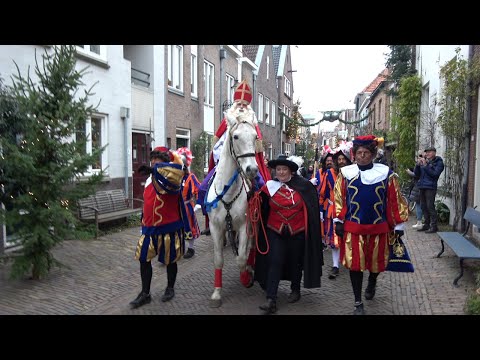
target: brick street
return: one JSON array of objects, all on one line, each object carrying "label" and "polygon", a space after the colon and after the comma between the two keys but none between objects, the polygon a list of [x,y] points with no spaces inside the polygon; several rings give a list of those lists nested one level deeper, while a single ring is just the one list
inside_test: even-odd
[{"label": "brick street", "polygon": [[[213,290],[213,245],[209,236],[202,236],[197,240],[195,257],[180,261],[174,300],[163,304],[160,299],[166,286],[165,267],[155,260],[153,264],[152,302],[132,311],[128,306],[141,289],[138,261],[134,260],[134,250],[140,231],[139,226],[101,237],[97,240],[67,240],[54,250],[54,256],[67,267],[53,269],[47,277],[39,281],[8,279],[10,264],[0,263],[0,315],[12,314],[143,315],[258,315],[262,313],[258,306],[265,301],[263,292],[257,283],[249,289],[242,286],[239,280],[239,271],[229,246],[224,248],[225,262],[223,273],[223,305],[219,308],[211,308],[208,303]],[[441,248],[437,234],[426,234],[412,229],[414,217],[407,224],[405,241],[415,267],[415,273],[400,273],[384,272],[378,277],[376,297],[372,301],[364,300],[366,315],[463,315],[467,295],[475,289],[474,277],[470,261],[466,261],[467,269],[457,288],[451,284],[459,271],[458,259],[448,246],[440,259],[435,257]],[[347,269],[341,268],[339,277],[329,281],[327,274],[331,265],[331,253],[326,250],[321,289],[302,289],[302,296],[299,302],[292,304],[285,302],[289,291],[289,282],[284,281],[280,283],[277,315],[350,315],[353,311],[353,295]],[[367,282],[368,272],[364,277],[363,291]]]}]

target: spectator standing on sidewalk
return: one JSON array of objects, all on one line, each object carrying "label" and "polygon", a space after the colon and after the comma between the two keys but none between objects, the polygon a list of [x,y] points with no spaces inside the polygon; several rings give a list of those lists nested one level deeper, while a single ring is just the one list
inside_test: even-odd
[{"label": "spectator standing on sidewalk", "polygon": [[178,271],[177,262],[184,254],[185,243],[184,238],[192,235],[189,226],[181,193],[181,185],[183,177],[183,163],[179,155],[165,147],[156,147],[150,154],[151,167],[143,165],[138,169],[139,172],[150,176],[146,182],[143,196],[144,202],[142,216],[142,235],[138,241],[134,257],[140,262],[140,270],[142,289],[137,298],[130,303],[131,308],[136,308],[151,302],[150,290],[152,275],[152,267],[151,262],[158,254],[158,260],[167,266],[167,287],[161,299],[163,302],[171,300],[174,296],[174,286]]},{"label": "spectator standing on sidewalk", "polygon": [[356,163],[340,169],[334,188],[336,217],[334,221],[336,234],[341,238],[340,251],[341,262],[350,272],[350,277],[355,300],[354,309],[354,315],[364,315],[364,308],[362,297],[363,274],[365,270],[369,271],[368,285],[365,291],[366,300],[372,300],[375,295],[377,278],[379,273],[383,272],[388,264],[389,252],[389,237],[393,231],[400,236],[404,233],[404,222],[408,220],[408,206],[401,193],[398,181],[398,176],[390,170],[388,166],[373,162],[379,145],[383,145],[383,139],[370,135],[356,137],[353,141],[353,153]]},{"label": "spectator standing on sidewalk", "polygon": [[437,184],[440,176],[444,169],[443,159],[436,155],[436,148],[432,146],[425,149],[425,157],[421,158],[418,160],[414,170],[415,175],[418,179],[417,186],[420,191],[420,201],[425,221],[424,225],[416,231],[424,231],[427,233],[434,233],[438,231],[438,217],[435,205],[435,199],[437,191]]}]

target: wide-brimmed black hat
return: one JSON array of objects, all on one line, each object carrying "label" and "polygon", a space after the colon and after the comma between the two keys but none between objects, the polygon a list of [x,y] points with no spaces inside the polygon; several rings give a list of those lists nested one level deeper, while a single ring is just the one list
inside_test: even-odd
[{"label": "wide-brimmed black hat", "polygon": [[279,154],[278,158],[274,160],[270,160],[268,163],[268,167],[273,168],[274,168],[278,165],[284,165],[289,167],[292,172],[296,172],[298,170],[298,166],[295,162],[288,160],[286,155],[282,154]]}]

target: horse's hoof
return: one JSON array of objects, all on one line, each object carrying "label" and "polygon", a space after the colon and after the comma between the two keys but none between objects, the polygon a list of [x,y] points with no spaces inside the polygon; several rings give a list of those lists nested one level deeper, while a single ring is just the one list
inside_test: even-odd
[{"label": "horse's hoof", "polygon": [[249,288],[252,286],[253,286],[254,281],[254,277],[252,272],[246,271],[242,272],[241,271],[240,277],[241,283],[245,286],[243,287]]},{"label": "horse's hoof", "polygon": [[210,299],[210,307],[213,308],[217,308],[221,306],[222,304],[222,300],[220,299]]}]

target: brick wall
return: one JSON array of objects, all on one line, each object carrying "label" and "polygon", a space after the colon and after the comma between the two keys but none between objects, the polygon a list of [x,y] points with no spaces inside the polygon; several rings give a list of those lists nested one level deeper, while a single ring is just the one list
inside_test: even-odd
[{"label": "brick wall", "polygon": [[[267,151],[267,144],[271,143],[276,154],[280,153],[281,145],[281,123],[279,118],[278,103],[278,94],[276,86],[276,76],[274,66],[274,62],[272,49],[272,45],[265,45],[263,55],[259,69],[257,79],[257,92],[263,93],[264,99],[264,107],[263,122],[259,124],[264,139],[265,151]],[[276,123],[274,128],[270,123],[272,115],[272,102],[275,102],[275,108],[276,114],[275,119]],[[265,103],[265,98],[269,99],[270,113],[269,118],[265,119],[266,108]],[[267,69],[267,57],[269,57],[269,66]],[[258,93],[256,99],[258,102]],[[257,103],[256,109],[258,109],[258,105]],[[267,70],[268,72],[268,80],[267,77]]]}]

